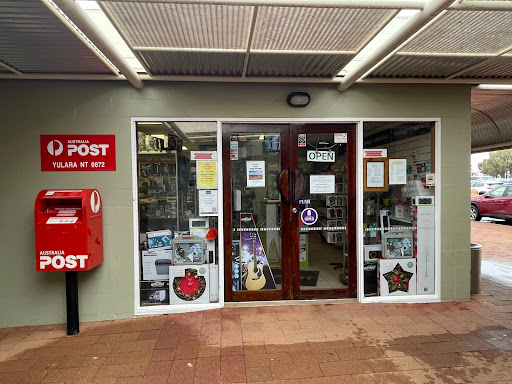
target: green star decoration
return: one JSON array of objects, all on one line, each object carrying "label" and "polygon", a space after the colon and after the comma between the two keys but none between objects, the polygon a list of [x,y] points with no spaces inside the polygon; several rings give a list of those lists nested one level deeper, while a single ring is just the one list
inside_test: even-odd
[{"label": "green star decoration", "polygon": [[408,292],[409,288],[409,282],[413,275],[413,273],[404,271],[400,264],[398,262],[393,270],[387,273],[383,274],[388,283],[389,293],[391,293],[399,291]]}]

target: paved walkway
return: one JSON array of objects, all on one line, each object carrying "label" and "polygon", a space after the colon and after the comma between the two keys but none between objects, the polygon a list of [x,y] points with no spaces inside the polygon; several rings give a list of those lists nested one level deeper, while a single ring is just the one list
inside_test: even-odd
[{"label": "paved walkway", "polygon": [[62,325],[0,329],[0,383],[85,383],[89,384],[192,383],[244,383],[248,382],[299,383],[396,383],[400,384],[471,383],[512,383],[512,289],[485,280],[483,294],[472,296],[471,302],[408,305],[376,304],[364,305],[356,303],[237,308],[135,319],[82,324],[80,335],[68,338]]},{"label": "paved walkway", "polygon": [[[483,293],[472,296],[471,302],[424,304],[368,304],[348,303],[236,308],[183,314],[81,324],[81,334],[73,337],[65,336],[65,325],[57,325],[0,329],[0,384],[28,383],[139,384],[181,383],[246,383],[271,382],[275,384],[335,383],[362,384],[512,383],[512,288],[485,279],[483,283]],[[506,261],[512,249],[509,244],[492,250],[484,244],[484,258],[496,255]],[[499,232],[494,238],[497,242],[510,243],[512,238]],[[479,227],[479,233],[496,229]]]}]

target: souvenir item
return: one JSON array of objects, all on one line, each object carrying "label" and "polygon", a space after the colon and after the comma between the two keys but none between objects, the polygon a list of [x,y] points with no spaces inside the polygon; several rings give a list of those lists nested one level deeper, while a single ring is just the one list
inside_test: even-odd
[{"label": "souvenir item", "polygon": [[209,268],[208,264],[200,264],[202,265],[186,266],[169,266],[169,281],[171,285],[170,290],[170,304],[193,304],[208,303],[210,299],[209,286]]}]

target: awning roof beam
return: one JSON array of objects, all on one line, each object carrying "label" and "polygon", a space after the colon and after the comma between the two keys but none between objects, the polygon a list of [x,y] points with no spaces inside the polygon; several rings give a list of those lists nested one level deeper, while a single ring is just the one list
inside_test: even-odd
[{"label": "awning roof beam", "polygon": [[349,72],[338,85],[338,91],[343,92],[353,84],[409,39],[413,35],[427,24],[440,13],[446,9],[454,0],[429,0],[421,11],[410,17],[406,23],[386,40],[373,52],[360,62],[359,65]]},{"label": "awning roof beam", "polygon": [[53,2],[76,26],[100,51],[109,60],[115,65],[128,81],[137,89],[142,89],[144,85],[136,71],[132,68],[120,53],[86,13],[74,0],[44,0],[43,2],[55,15],[61,19],[64,23],[74,34],[78,33],[70,23],[63,19],[62,15],[57,14],[58,11],[52,6]]}]

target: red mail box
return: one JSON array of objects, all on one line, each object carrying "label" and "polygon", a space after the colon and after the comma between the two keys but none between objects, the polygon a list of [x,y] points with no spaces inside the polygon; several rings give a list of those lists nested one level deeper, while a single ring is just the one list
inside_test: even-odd
[{"label": "red mail box", "polygon": [[103,262],[103,241],[101,197],[96,189],[71,189],[69,190],[43,190],[39,193],[35,202],[35,237],[36,271],[78,271],[91,269]]}]

